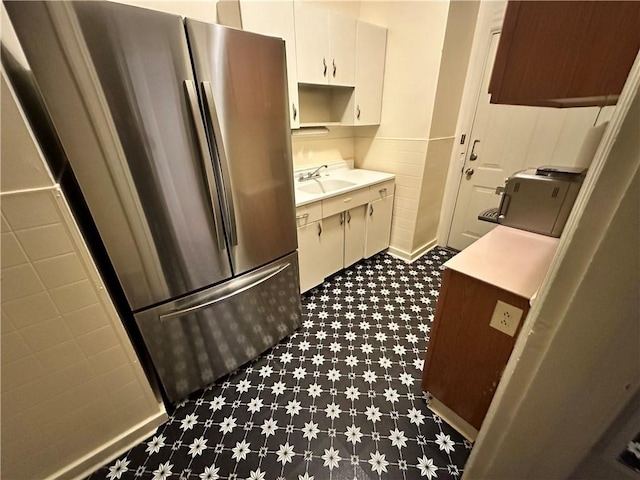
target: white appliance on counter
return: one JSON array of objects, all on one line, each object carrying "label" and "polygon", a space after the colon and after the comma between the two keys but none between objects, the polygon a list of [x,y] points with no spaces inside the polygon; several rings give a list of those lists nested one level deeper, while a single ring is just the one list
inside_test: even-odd
[{"label": "white appliance on counter", "polygon": [[9,2],[5,4],[55,128],[101,238],[136,323],[168,399],[174,403],[251,360],[297,328],[301,319],[284,41],[136,7],[107,2]]}]

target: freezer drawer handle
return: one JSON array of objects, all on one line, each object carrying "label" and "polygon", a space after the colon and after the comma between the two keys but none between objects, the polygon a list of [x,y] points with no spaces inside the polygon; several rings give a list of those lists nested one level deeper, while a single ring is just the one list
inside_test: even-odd
[{"label": "freezer drawer handle", "polygon": [[230,243],[234,246],[238,245],[237,229],[235,215],[235,211],[231,186],[229,183],[230,176],[228,159],[225,152],[223,139],[219,120],[214,100],[213,91],[210,82],[202,82],[202,89],[204,94],[205,104],[205,111],[208,115],[209,121],[213,130],[215,147],[213,151],[217,151],[217,155],[222,173],[221,177],[222,179],[224,194],[223,196],[226,209],[228,224],[230,228]]},{"label": "freezer drawer handle", "polygon": [[218,248],[221,251],[226,248],[222,225],[220,225],[221,210],[219,204],[213,167],[206,138],[206,134],[204,124],[200,113],[194,81],[189,80],[184,80],[184,86],[187,96],[191,115],[197,135],[200,154],[204,167],[206,178],[209,197],[213,213],[214,225]]},{"label": "freezer drawer handle", "polygon": [[267,271],[265,276],[253,282],[251,282],[232,292],[212,300],[189,307],[164,314],[159,316],[160,321],[167,321],[184,315],[193,313],[206,308],[244,292],[270,279],[279,274],[291,266],[290,262],[277,268],[268,272]]}]

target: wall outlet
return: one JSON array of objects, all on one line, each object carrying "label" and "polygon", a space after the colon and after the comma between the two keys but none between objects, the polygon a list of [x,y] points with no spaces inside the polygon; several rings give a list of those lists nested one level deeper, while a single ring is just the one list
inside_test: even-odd
[{"label": "wall outlet", "polygon": [[491,319],[490,326],[508,335],[513,337],[517,329],[523,313],[523,310],[507,303],[498,300],[497,302]]}]

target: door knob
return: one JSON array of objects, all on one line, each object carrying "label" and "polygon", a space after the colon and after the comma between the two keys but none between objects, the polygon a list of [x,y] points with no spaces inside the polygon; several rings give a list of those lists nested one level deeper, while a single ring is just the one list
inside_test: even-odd
[{"label": "door knob", "polygon": [[474,169],[472,168],[467,168],[464,173],[465,173],[466,177],[469,178],[474,174]]}]

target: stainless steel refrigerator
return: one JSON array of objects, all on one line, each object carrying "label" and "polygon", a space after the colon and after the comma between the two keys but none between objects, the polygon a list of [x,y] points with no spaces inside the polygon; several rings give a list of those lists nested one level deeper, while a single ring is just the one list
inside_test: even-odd
[{"label": "stainless steel refrigerator", "polygon": [[8,2],[4,3],[35,77],[50,116],[85,199],[169,401],[174,402],[207,385],[268,349],[300,325],[300,304],[284,41],[136,7],[106,2]]}]

